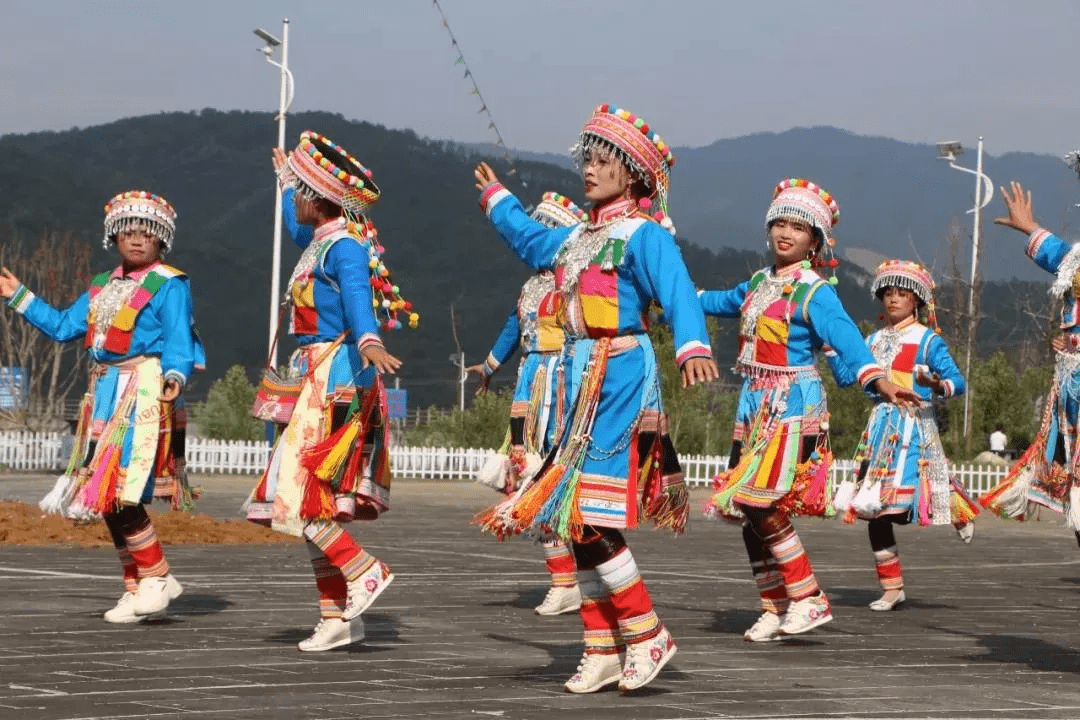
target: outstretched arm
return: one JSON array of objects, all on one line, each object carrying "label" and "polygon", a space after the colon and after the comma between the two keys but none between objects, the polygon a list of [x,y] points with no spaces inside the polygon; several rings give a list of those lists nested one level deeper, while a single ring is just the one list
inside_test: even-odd
[{"label": "outstretched arm", "polygon": [[89,307],[89,294],[84,292],[71,306],[63,310],[57,310],[26,288],[5,266],[0,271],[0,295],[6,299],[8,305],[21,315],[32,325],[54,341],[67,342],[84,336],[87,330],[87,315]]},{"label": "outstretched arm", "polygon": [[549,228],[531,218],[516,197],[500,183],[493,170],[483,161],[473,170],[477,189],[481,191],[480,205],[510,249],[524,262],[535,270],[553,269],[556,254],[573,228]]}]

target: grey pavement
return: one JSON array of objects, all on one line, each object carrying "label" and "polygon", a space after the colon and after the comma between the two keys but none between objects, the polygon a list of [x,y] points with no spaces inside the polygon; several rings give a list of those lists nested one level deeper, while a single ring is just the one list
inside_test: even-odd
[{"label": "grey pavement", "polygon": [[[0,546],[0,719],[153,718],[610,718],[1080,718],[1080,548],[1058,519],[1016,525],[982,517],[972,546],[961,545],[950,528],[901,528],[897,531],[910,601],[899,611],[874,614],[865,605],[878,595],[864,524],[797,520],[816,572],[833,601],[836,621],[806,635],[777,643],[746,644],[741,632],[755,620],[756,597],[737,528],[695,516],[685,537],[641,529],[628,536],[658,610],[679,644],[678,655],[649,687],[630,696],[613,690],[582,697],[563,693],[562,684],[575,670],[582,646],[577,615],[542,618],[531,613],[547,588],[541,548],[527,541],[496,542],[469,525],[470,517],[497,496],[482,487],[460,481],[400,481],[393,488],[394,509],[377,522],[352,525],[357,541],[392,566],[397,579],[366,614],[367,641],[328,653],[298,653],[295,647],[317,621],[317,599],[306,551],[297,545],[175,546],[165,550],[187,592],[172,605],[167,622],[113,627],[100,618],[122,592],[113,550]],[[232,518],[255,477],[206,478],[202,511]],[[51,484],[51,478],[0,476],[0,499],[36,500]],[[708,493],[694,491],[696,509]]]}]

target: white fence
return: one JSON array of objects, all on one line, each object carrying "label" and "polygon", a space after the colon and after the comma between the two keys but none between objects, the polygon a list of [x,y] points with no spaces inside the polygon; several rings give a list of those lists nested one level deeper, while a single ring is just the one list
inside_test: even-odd
[{"label": "white fence", "polygon": [[[391,452],[393,472],[398,477],[449,479],[472,479],[494,451],[488,449],[394,446]],[[268,462],[270,446],[263,442],[223,441],[188,437],[186,445],[186,458],[189,471],[202,474],[260,474]],[[57,471],[67,465],[71,435],[59,433],[0,432],[0,469],[27,471]],[[951,467],[954,474],[975,497],[996,485],[1006,474],[1008,467],[956,464]],[[708,486],[714,476],[727,467],[728,456],[680,456],[688,483],[692,486]],[[833,478],[838,481],[855,473],[855,463],[850,460],[836,460],[832,467]]]}]

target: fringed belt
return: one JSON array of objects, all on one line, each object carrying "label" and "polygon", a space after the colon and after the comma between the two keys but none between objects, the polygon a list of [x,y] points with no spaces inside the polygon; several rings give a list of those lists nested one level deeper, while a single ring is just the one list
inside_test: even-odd
[{"label": "fringed belt", "polygon": [[803,366],[776,366],[748,361],[739,361],[733,369],[736,373],[749,380],[753,389],[760,389],[784,385],[789,385],[796,382],[810,380],[820,380],[820,376],[817,366],[813,365]]}]

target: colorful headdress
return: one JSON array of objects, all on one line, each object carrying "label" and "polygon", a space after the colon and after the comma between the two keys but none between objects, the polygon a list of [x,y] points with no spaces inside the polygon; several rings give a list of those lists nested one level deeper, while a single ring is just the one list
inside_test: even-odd
[{"label": "colorful headdress", "polygon": [[[835,257],[834,250],[836,243],[832,230],[839,220],[839,206],[831,194],[813,182],[803,179],[791,178],[780,181],[774,189],[773,199],[766,213],[766,227],[767,231],[774,221],[781,219],[795,220],[806,223],[819,231],[824,239],[824,245],[811,264],[817,267],[829,267],[835,269],[839,263]],[[831,284],[836,284],[835,274],[830,280]]]},{"label": "colorful headdress", "polygon": [[371,170],[364,166],[343,148],[324,136],[311,131],[303,131],[298,146],[289,154],[287,166],[283,170],[283,181],[294,186],[298,192],[310,199],[321,198],[340,206],[350,215],[365,215],[367,210],[377,202],[381,193],[373,179]]},{"label": "colorful headdress", "polygon": [[941,331],[937,326],[936,309],[934,299],[935,284],[929,271],[918,263],[894,259],[882,262],[878,267],[871,286],[871,295],[880,300],[883,292],[890,287],[896,287],[912,291],[926,307],[928,323],[936,331]]},{"label": "colorful headdress", "polygon": [[103,247],[109,250],[118,233],[137,227],[143,227],[160,240],[164,254],[171,250],[175,232],[176,211],[164,198],[146,191],[133,190],[120,193],[107,202],[104,208],[105,214]]},{"label": "colorful headdress", "polygon": [[[655,198],[659,206],[657,218],[668,229],[673,232],[667,206],[670,170],[676,161],[669,146],[643,119],[624,109],[608,104],[604,104],[597,107],[583,128],[578,142],[570,151],[580,165],[584,164],[584,154],[597,150],[611,151],[639,179],[650,189],[650,198]],[[642,209],[652,209],[649,205]]]},{"label": "colorful headdress", "polygon": [[376,227],[368,217],[368,209],[379,200],[381,192],[373,180],[372,172],[344,149],[326,137],[312,131],[303,131],[298,145],[289,155],[287,164],[281,173],[281,181],[309,199],[323,198],[339,206],[344,210],[345,230],[367,248],[369,258],[370,282],[373,293],[373,309],[382,329],[396,329],[402,327],[402,321],[398,319],[398,312],[407,313],[410,328],[418,327],[420,315],[413,311],[413,304],[401,296],[399,286],[393,283],[391,272],[382,259],[385,248],[380,244]]},{"label": "colorful headdress", "polygon": [[531,213],[531,218],[551,228],[572,226],[583,222],[586,217],[586,213],[568,198],[555,192],[545,192],[541,201]]}]

